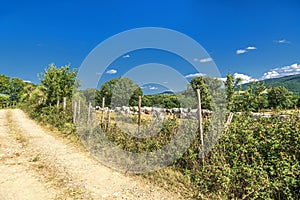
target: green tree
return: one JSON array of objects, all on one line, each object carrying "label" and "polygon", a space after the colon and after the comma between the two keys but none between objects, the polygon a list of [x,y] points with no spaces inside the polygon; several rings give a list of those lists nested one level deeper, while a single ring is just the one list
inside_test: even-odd
[{"label": "green tree", "polygon": [[138,105],[138,97],[143,95],[142,89],[132,80],[128,78],[124,77],[119,77],[121,78],[116,78],[104,83],[99,90],[96,91],[96,97],[95,99],[96,105],[102,105],[102,100],[104,96],[105,98],[105,106],[107,107],[128,106],[134,106]]},{"label": "green tree", "polygon": [[149,107],[153,106],[153,101],[152,103],[151,97],[147,96],[143,96],[142,99],[142,106],[146,106]]},{"label": "green tree", "polygon": [[37,85],[30,83],[26,83],[25,81],[25,84],[23,88],[24,91],[20,98],[20,102],[24,103],[26,104],[29,100],[30,96],[36,87],[38,87]]},{"label": "green tree", "polygon": [[106,107],[110,107],[111,105],[112,91],[112,90],[114,86],[118,80],[118,78],[116,78],[109,80],[110,81],[104,83],[101,87],[100,90],[97,90],[95,96],[95,104],[98,106],[102,105],[102,100],[104,96],[105,99],[105,105]]},{"label": "green tree", "polygon": [[71,99],[73,91],[75,86],[76,76],[76,70],[71,70],[70,65],[64,66],[60,68],[57,68],[54,64],[50,64],[48,68],[44,70],[46,71],[45,72],[41,74],[41,81],[42,85],[45,89],[46,93],[46,103],[51,106],[52,105],[57,104],[62,101],[64,97]]},{"label": "green tree", "polygon": [[269,90],[267,95],[268,97],[269,106],[276,109],[277,108],[288,108],[293,106],[292,103],[293,105],[291,98],[292,100],[292,93],[288,91],[285,87],[281,86],[277,86],[279,87],[274,87]]},{"label": "green tree", "polygon": [[201,99],[202,104],[201,107],[205,109],[211,109],[212,107],[211,103],[212,105],[211,94],[210,96],[209,91],[207,85],[206,85],[204,77],[197,77],[193,79],[192,79],[190,83],[194,91],[197,91],[195,90],[200,89]]},{"label": "green tree", "polygon": [[86,102],[91,102],[93,107],[94,105],[95,107],[95,99],[96,89],[94,88],[89,88],[85,90],[81,90],[80,93],[82,93],[82,94],[85,98]]},{"label": "green tree", "polygon": [[266,87],[264,83],[265,82],[259,82],[255,84],[254,90],[253,103],[253,107],[255,111],[260,111],[262,109],[267,108],[268,104],[267,94],[266,96],[264,93],[266,91]]},{"label": "green tree", "polygon": [[0,94],[4,94],[9,95],[10,89],[11,88],[10,79],[9,77],[2,74],[0,74]]},{"label": "green tree", "polygon": [[[226,77],[226,81],[223,83],[225,83],[226,99],[227,109],[230,111],[236,110],[236,107],[239,107],[239,102],[240,104],[238,97],[239,99],[239,95],[236,95],[237,86],[240,85],[241,85],[241,80],[240,78],[234,79],[234,77],[232,74],[228,73]],[[241,88],[241,86],[239,90],[240,92]],[[239,91],[238,94],[240,93]],[[238,104],[236,104],[237,102]]]},{"label": "green tree", "polygon": [[24,93],[25,92],[24,88],[25,86],[25,82],[22,80],[18,78],[12,78],[11,80],[10,97],[11,101],[13,102],[17,102],[17,103],[19,102],[21,97]]},{"label": "green tree", "polygon": [[130,96],[129,105],[132,106],[138,106],[138,102],[139,96],[143,96],[143,93],[141,88],[139,87],[137,87],[134,91],[131,97]]},{"label": "green tree", "polygon": [[180,106],[180,104],[176,96],[174,95],[170,95],[166,96],[164,99],[163,97],[162,104],[164,108],[166,108],[170,109],[171,108],[179,108]]},{"label": "green tree", "polygon": [[142,91],[140,87],[132,80],[128,78],[124,77],[120,77],[114,85],[113,87],[111,100],[112,106],[112,107],[123,106],[129,106],[137,105],[138,100],[138,96],[142,96]]},{"label": "green tree", "polygon": [[230,111],[232,111],[233,107],[233,102],[235,90],[234,89],[234,79],[232,75],[233,74],[228,73],[226,77],[225,86],[226,95],[227,109]]}]

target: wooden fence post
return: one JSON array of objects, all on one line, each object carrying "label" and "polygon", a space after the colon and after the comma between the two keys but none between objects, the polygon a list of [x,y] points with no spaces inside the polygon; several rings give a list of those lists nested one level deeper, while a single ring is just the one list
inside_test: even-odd
[{"label": "wooden fence post", "polygon": [[201,144],[201,148],[200,150],[201,152],[202,162],[204,165],[204,143],[203,134],[202,119],[202,115],[201,102],[201,98],[200,89],[195,90],[197,91],[197,97],[198,113],[198,121],[199,131]]},{"label": "wooden fence post", "polygon": [[226,132],[228,129],[232,121],[233,117],[234,114],[231,112],[230,112],[227,120],[225,126],[224,132]]},{"label": "wooden fence post", "polygon": [[57,109],[59,109],[60,102],[58,98],[57,101]]},{"label": "wooden fence post", "polygon": [[67,98],[65,96],[63,99],[63,111],[67,110],[66,109],[66,104]]},{"label": "wooden fence post", "polygon": [[105,97],[103,97],[102,100],[102,113],[101,124],[105,123],[104,122],[104,115],[105,101]]},{"label": "wooden fence post", "polygon": [[90,122],[91,110],[92,105],[91,102],[89,102],[88,107],[88,116],[87,123],[89,126]]},{"label": "wooden fence post", "polygon": [[80,116],[81,112],[80,114],[81,110],[81,102],[79,99],[78,104],[78,111],[77,118],[78,118],[77,122],[79,125],[80,121]]},{"label": "wooden fence post", "polygon": [[108,118],[107,121],[106,130],[108,130],[110,123],[110,122],[111,118],[110,120],[111,114],[110,116],[111,112],[110,114],[110,109],[108,109],[107,118]]},{"label": "wooden fence post", "polygon": [[138,101],[138,133],[140,133],[141,129],[141,110],[142,98],[143,97],[139,96]]},{"label": "wooden fence post", "polygon": [[76,124],[76,120],[77,108],[77,103],[78,102],[74,101],[74,105],[73,116],[73,123]]}]

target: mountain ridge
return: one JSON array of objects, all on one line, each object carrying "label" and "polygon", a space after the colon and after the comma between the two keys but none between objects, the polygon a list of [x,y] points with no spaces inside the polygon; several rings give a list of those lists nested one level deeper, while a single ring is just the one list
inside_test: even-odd
[{"label": "mountain ridge", "polygon": [[[268,88],[282,86],[286,87],[287,89],[295,94],[300,94],[300,74],[294,74],[296,75],[283,76],[283,77],[268,79],[262,80],[257,82],[264,82],[266,87]],[[247,88],[252,82],[244,84],[243,83],[242,88],[243,90]]]}]

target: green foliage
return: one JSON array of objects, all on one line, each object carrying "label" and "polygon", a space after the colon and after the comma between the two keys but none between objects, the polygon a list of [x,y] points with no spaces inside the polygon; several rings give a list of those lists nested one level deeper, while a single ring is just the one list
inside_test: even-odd
[{"label": "green foliage", "polygon": [[111,107],[111,100],[113,93],[112,91],[114,86],[118,80],[117,78],[113,79],[109,80],[111,81],[106,82],[101,86],[100,90],[97,90],[96,92],[95,103],[97,106],[101,106],[102,104],[102,100],[104,96],[105,100],[105,107]]},{"label": "green foliage", "polygon": [[[61,131],[66,134],[70,134],[75,132],[75,128],[73,124],[72,101],[72,96],[74,88],[76,85],[76,70],[71,70],[70,65],[58,68],[51,64],[48,69],[45,69],[45,72],[41,74],[41,81],[42,85],[25,84],[23,88],[23,93],[20,98],[22,102],[22,108],[33,118],[42,122],[50,125],[57,128]],[[66,110],[63,110],[62,101],[65,96],[67,100]]]},{"label": "green foliage", "polygon": [[268,92],[268,99],[270,107],[275,108],[289,108],[293,107],[292,97],[292,93],[288,91],[285,87],[279,86],[280,87],[275,87],[270,89]]},{"label": "green foliage", "polygon": [[71,99],[75,84],[76,71],[70,69],[70,65],[64,66],[60,68],[57,68],[54,64],[50,64],[48,68],[47,69],[46,68],[44,73],[42,73],[40,78],[42,85],[45,89],[46,93],[46,104],[51,105],[49,106],[54,105],[62,101],[64,97]]},{"label": "green foliage", "polygon": [[[7,103],[19,103],[22,95],[24,94],[24,88],[26,84],[24,81],[18,78],[13,78],[11,79],[10,77],[0,74],[0,94],[5,95],[9,97],[9,99]],[[2,101],[4,101],[3,98]]]},{"label": "green foliage", "polygon": [[222,135],[218,142],[206,157],[204,165],[199,165],[200,160],[197,156],[198,152],[198,147],[196,142],[176,164],[178,170],[181,170],[197,189],[199,194],[213,198],[232,199],[299,199],[300,183],[300,153],[300,124],[297,116],[292,116],[290,120],[279,121],[277,117],[271,118],[250,118],[246,116],[237,116],[231,125],[229,131]]},{"label": "green foliage", "polygon": [[233,107],[234,93],[235,93],[234,84],[234,79],[233,77],[229,72],[226,77],[225,87],[226,87],[225,89],[226,93],[227,97],[226,95],[227,109],[230,111],[232,111]]},{"label": "green foliage", "polygon": [[240,84],[241,80],[240,79],[234,80],[233,75],[229,74],[228,72],[227,77],[227,78],[225,82],[225,88],[226,94],[227,108],[229,111],[240,112],[246,112],[259,111],[268,107],[268,101],[266,93],[265,95],[266,87],[263,82],[251,82],[253,83],[247,85],[247,87],[242,90],[241,91],[242,87]]},{"label": "green foliage", "polygon": [[11,101],[14,102],[18,102],[16,103],[20,102],[20,99],[22,95],[23,95],[25,91],[24,88],[26,84],[24,81],[18,78],[12,78],[11,80],[10,97]]},{"label": "green foliage", "polygon": [[253,83],[250,85],[248,87],[245,91],[238,91],[234,98],[233,109],[231,110],[236,111],[242,111],[246,112],[259,111],[265,108],[267,108],[268,104],[267,96],[263,93],[265,91],[265,87],[262,81],[258,83]]},{"label": "green foliage", "polygon": [[86,103],[87,102],[91,102],[92,104],[92,106],[96,106],[95,99],[96,94],[97,90],[93,88],[89,88],[85,90],[82,90],[80,91],[85,98]]},{"label": "green foliage", "polygon": [[9,95],[10,90],[11,86],[10,81],[10,77],[6,76],[2,74],[0,74],[0,94],[4,94]]},{"label": "green foliage", "polygon": [[211,109],[212,107],[212,103],[211,94],[209,92],[208,87],[206,82],[209,82],[203,77],[197,77],[193,79],[192,79],[190,83],[192,88],[193,88],[195,92],[198,89],[200,89],[201,101],[201,107],[205,109]]},{"label": "green foliage", "polygon": [[106,107],[131,106],[137,106],[138,104],[138,97],[143,95],[142,89],[133,81],[131,79],[124,77],[119,77],[121,78],[116,78],[109,81],[103,84],[100,89],[96,93],[96,100],[95,98],[96,105],[102,105],[102,100],[104,96],[105,99],[105,105]]},{"label": "green foliage", "polygon": [[138,97],[141,96],[142,96],[142,91],[140,87],[132,80],[128,78],[124,77],[120,77],[114,85],[112,89],[112,97],[111,99],[112,107],[116,107],[127,106],[131,105],[131,106],[139,104],[138,103]]},{"label": "green foliage", "polygon": [[6,105],[10,102],[9,97],[9,96],[1,94],[0,95],[0,107],[4,105]]},{"label": "green foliage", "polygon": [[176,96],[172,94],[156,94],[154,95],[145,95],[142,100],[142,106],[150,106],[161,107],[170,109],[171,108],[178,108],[181,106],[179,101],[177,97],[178,96]]}]

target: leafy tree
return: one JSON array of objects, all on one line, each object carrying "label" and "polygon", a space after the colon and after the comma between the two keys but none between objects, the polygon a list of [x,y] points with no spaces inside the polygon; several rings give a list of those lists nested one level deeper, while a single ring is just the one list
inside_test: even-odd
[{"label": "leafy tree", "polygon": [[10,91],[11,86],[10,83],[10,79],[9,77],[2,74],[0,74],[0,94],[4,94],[8,95]]},{"label": "leafy tree", "polygon": [[112,106],[112,107],[123,106],[127,106],[136,104],[138,101],[138,96],[142,96],[142,91],[139,87],[134,81],[130,79],[125,77],[120,77],[114,85],[113,87],[111,100]]},{"label": "leafy tree", "polygon": [[211,103],[212,105],[211,94],[210,96],[209,91],[207,85],[206,85],[204,77],[197,77],[193,79],[192,79],[190,83],[192,88],[193,88],[195,92],[198,89],[200,89],[202,108],[209,109],[213,108],[212,107]]},{"label": "leafy tree", "polygon": [[12,78],[11,80],[10,97],[11,101],[14,102],[19,102],[21,97],[24,93],[25,92],[24,88],[25,86],[25,82],[22,80],[18,78]]},{"label": "leafy tree", "polygon": [[227,109],[231,111],[233,108],[233,102],[235,90],[234,89],[234,79],[232,75],[233,74],[228,73],[226,77],[225,85],[226,95]]},{"label": "leafy tree", "polygon": [[149,107],[153,106],[153,104],[151,98],[148,96],[143,96],[142,99],[142,106],[146,106]]},{"label": "leafy tree", "polygon": [[172,108],[176,108],[180,107],[180,104],[176,96],[174,95],[169,95],[167,96],[162,100],[162,104],[164,108],[168,108],[168,109]]},{"label": "leafy tree", "polygon": [[95,100],[97,105],[102,105],[102,98],[105,97],[105,106],[109,107],[126,106],[134,106],[138,105],[138,97],[143,95],[142,90],[134,81],[128,78],[124,77],[119,77],[121,78],[116,78],[109,81],[103,84],[100,89],[96,93],[96,98]]},{"label": "leafy tree", "polygon": [[85,98],[86,102],[91,102],[94,107],[95,105],[95,97],[96,89],[94,88],[88,88],[88,89],[80,91],[83,95]]},{"label": "leafy tree", "polygon": [[134,91],[129,101],[129,105],[132,106],[138,106],[138,102],[139,96],[142,96],[143,94],[142,89],[139,87],[137,87]]},{"label": "leafy tree", "polygon": [[180,107],[183,108],[196,108],[197,106],[197,102],[195,100],[195,95],[193,96],[187,96],[180,94],[178,95],[177,96],[178,100],[180,103]]},{"label": "leafy tree", "polygon": [[[229,111],[233,111],[235,108],[239,106],[234,104],[236,104],[236,99],[238,103],[237,97],[238,98],[240,97],[236,96],[236,90],[238,85],[240,85],[241,81],[241,79],[240,78],[234,79],[233,75],[229,73],[228,73],[226,77],[225,85],[226,97],[227,108]],[[241,89],[240,87],[239,92]]]},{"label": "leafy tree", "polygon": [[273,108],[287,108],[292,107],[292,103],[291,99],[292,97],[292,93],[288,91],[285,87],[279,86],[270,89],[267,95],[268,97],[269,106]]},{"label": "leafy tree", "polygon": [[25,84],[23,88],[23,92],[24,91],[21,96],[20,98],[20,102],[25,103],[27,103],[29,100],[30,96],[36,87],[38,87],[37,85],[30,83],[26,83],[25,81]]},{"label": "leafy tree", "polygon": [[48,68],[44,70],[46,71],[45,72],[41,74],[41,81],[42,85],[45,89],[46,93],[46,103],[51,106],[62,101],[64,97],[71,99],[73,91],[75,85],[76,71],[70,69],[70,65],[64,66],[60,68],[57,68],[54,64],[50,64]]},{"label": "leafy tree", "polygon": [[266,87],[264,83],[265,82],[257,82],[254,88],[253,99],[253,109],[256,111],[258,111],[262,109],[267,108],[268,104],[268,100],[266,95],[263,93],[266,91]]},{"label": "leafy tree", "polygon": [[100,90],[97,90],[95,95],[95,104],[99,106],[102,105],[102,100],[104,96],[105,99],[105,105],[106,107],[110,107],[111,103],[112,93],[113,95],[112,90],[114,86],[118,80],[118,78],[114,78],[109,81],[104,83],[101,87]]},{"label": "leafy tree", "polygon": [[39,106],[43,105],[46,99],[46,97],[45,99],[46,93],[45,88],[39,85],[34,87],[29,87],[28,89],[32,90],[27,98],[29,99],[27,100],[30,106],[31,105],[33,107]]}]

